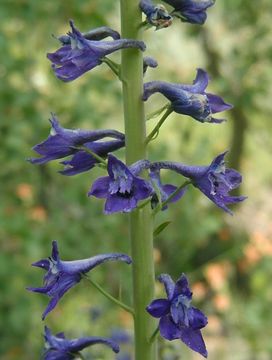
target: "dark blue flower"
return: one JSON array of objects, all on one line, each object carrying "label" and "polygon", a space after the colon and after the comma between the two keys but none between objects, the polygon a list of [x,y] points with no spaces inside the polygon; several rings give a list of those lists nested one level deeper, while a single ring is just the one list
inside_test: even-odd
[{"label": "dark blue flower", "polygon": [[181,339],[188,347],[206,357],[207,357],[207,352],[200,329],[206,326],[208,321],[205,315],[201,311],[196,308],[191,306],[192,294],[186,277],[183,273],[175,284],[168,274],[162,274],[158,279],[164,284],[167,297],[167,299],[158,299],[151,302],[146,309],[150,315],[156,318],[160,318],[159,327],[161,336],[168,340]]},{"label": "dark blue flower", "polygon": [[168,27],[171,25],[172,21],[172,17],[167,11],[164,6],[160,4],[154,5],[152,1],[153,0],[141,0],[139,5],[141,10],[146,16],[146,21],[151,25],[156,27],[156,30]]},{"label": "dark blue flower", "polygon": [[116,130],[96,130],[92,131],[76,129],[77,130],[66,129],[60,126],[59,122],[54,114],[52,114],[52,118],[50,121],[52,126],[49,137],[44,141],[34,146],[33,150],[43,157],[37,158],[32,158],[28,160],[34,164],[43,164],[53,160],[65,157],[73,154],[78,151],[77,147],[87,143],[89,147],[91,142],[102,139],[106,137],[111,137],[119,139],[123,141],[124,139],[124,135]]},{"label": "dark blue flower", "polygon": [[247,198],[244,196],[232,196],[228,193],[239,186],[242,180],[241,174],[235,170],[226,168],[224,158],[227,152],[224,152],[217,156],[209,166],[190,166],[174,162],[161,162],[153,163],[151,167],[155,169],[170,169],[192,180],[192,184],[204,193],[208,198],[225,211],[232,214],[227,205],[234,203],[241,202]]},{"label": "dark blue flower", "polygon": [[209,81],[208,75],[203,69],[198,69],[196,77],[192,85],[188,85],[169,83],[161,81],[153,81],[144,84],[144,89],[143,100],[145,101],[152,95],[157,92],[163,94],[171,103],[171,109],[177,113],[188,115],[201,122],[219,123],[225,120],[213,118],[213,114],[228,110],[232,108],[232,105],[225,103],[222,98],[216,95],[205,92],[207,86]]},{"label": "dark blue flower", "polygon": [[140,41],[124,39],[119,39],[111,41],[107,41],[87,40],[79,30],[75,28],[73,21],[69,21],[72,31],[68,33],[71,41],[65,40],[64,42],[61,36],[61,42],[65,44],[54,53],[48,53],[47,56],[50,61],[57,77],[66,82],[74,80],[86,72],[101,64],[104,57],[118,50],[126,48],[137,48],[143,51],[145,50],[145,44]]},{"label": "dark blue flower", "polygon": [[206,12],[207,8],[211,7],[215,2],[215,0],[162,0],[174,8],[173,15],[180,18],[182,21],[187,22],[194,24],[199,24],[201,25],[205,23],[207,16]]},{"label": "dark blue flower", "polygon": [[78,356],[80,351],[89,346],[97,344],[103,344],[111,348],[115,353],[119,353],[119,348],[118,344],[111,340],[106,338],[100,337],[86,337],[68,340],[62,332],[53,336],[49,328],[45,326],[45,332],[44,336],[45,340],[45,347],[43,355],[43,360],[69,360],[76,359]]},{"label": "dark blue flower", "polygon": [[[58,172],[64,175],[68,175],[69,176],[78,174],[89,170],[93,168],[99,161],[95,157],[83,150],[82,150],[75,153],[70,160],[66,160],[61,162],[61,164],[65,165],[65,169]],[[106,141],[85,143],[84,146],[89,149],[100,157],[105,158],[107,157],[108,153],[112,152],[125,146],[125,140],[114,140],[110,141]]]},{"label": "dark blue flower", "polygon": [[[160,170],[158,169],[150,171],[149,175],[151,179],[154,190],[154,193],[152,197],[151,202],[152,208],[154,208],[157,206],[160,196],[161,203],[165,202],[177,189],[177,187],[171,184],[167,184],[163,185],[161,181],[160,174]],[[187,189],[187,187],[186,187],[182,189],[168,202],[172,203],[177,201],[183,196]],[[166,210],[168,206],[167,205],[162,208],[162,210]]]},{"label": "dark blue flower", "polygon": [[147,198],[152,194],[153,190],[150,184],[146,180],[142,179],[137,176],[141,169],[139,162],[129,167],[112,155],[108,155],[108,172],[109,176],[98,178],[93,184],[91,189],[88,194],[88,196],[93,196],[106,199],[104,210],[105,214],[111,214],[117,212],[130,212],[137,207],[138,202]]},{"label": "dark blue flower", "polygon": [[43,320],[49,312],[53,310],[63,295],[72,287],[82,280],[82,275],[85,274],[97,266],[107,261],[114,260],[119,260],[129,264],[132,262],[130,257],[124,254],[114,253],[98,255],[87,259],[71,261],[62,261],[59,256],[57,241],[52,241],[52,254],[49,258],[41,260],[32,264],[32,265],[46,270],[47,272],[44,277],[44,286],[39,288],[31,287],[27,288],[28,290],[44,294],[50,297],[51,299],[47,307],[42,316]]}]

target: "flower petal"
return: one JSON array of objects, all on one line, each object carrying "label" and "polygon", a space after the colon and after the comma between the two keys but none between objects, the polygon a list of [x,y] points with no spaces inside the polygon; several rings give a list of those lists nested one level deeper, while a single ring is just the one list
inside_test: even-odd
[{"label": "flower petal", "polygon": [[158,278],[159,281],[164,284],[165,289],[168,299],[170,300],[172,299],[174,294],[175,284],[170,275],[166,274],[161,274]]},{"label": "flower petal", "polygon": [[173,296],[173,298],[178,297],[176,296],[182,295],[188,299],[189,300],[191,300],[192,296],[192,293],[189,287],[188,279],[187,278],[185,274],[182,274],[180,278],[177,281],[175,285]]},{"label": "flower petal", "polygon": [[208,322],[208,320],[204,313],[202,312],[198,309],[194,307],[190,307],[188,310],[188,312],[189,324],[192,329],[200,329],[206,326]]},{"label": "flower petal", "polygon": [[167,316],[164,316],[160,319],[159,326],[161,336],[168,340],[180,339],[180,331],[178,327],[176,326],[172,320],[170,315],[165,315]]},{"label": "flower petal", "polygon": [[180,328],[180,339],[191,349],[199,353],[207,359],[208,353],[200,330],[195,330],[189,327],[182,327],[184,328]]},{"label": "flower petal", "polygon": [[87,347],[92,345],[99,344],[103,344],[109,347],[117,354],[120,350],[119,345],[115,342],[109,339],[101,337],[86,337],[84,338],[77,339],[71,340],[69,342],[69,347],[68,351],[73,353],[78,352]]},{"label": "flower petal", "polygon": [[102,177],[97,179],[93,184],[89,192],[88,191],[88,196],[94,196],[98,198],[107,198],[108,194],[108,190],[110,181],[110,177],[108,176],[104,177]]},{"label": "flower petal", "polygon": [[209,103],[212,113],[216,113],[221,112],[232,109],[234,107],[230,104],[225,103],[223,99],[219,96],[213,94],[207,93],[206,94],[208,98],[209,102]]},{"label": "flower petal", "polygon": [[158,318],[168,314],[170,310],[170,304],[169,300],[165,299],[157,299],[153,301],[146,307],[147,312],[152,316]]},{"label": "flower petal", "polygon": [[105,204],[104,211],[105,214],[110,214],[118,212],[130,212],[137,207],[137,202],[136,198],[132,195],[128,195],[128,197],[123,197],[117,194],[117,193],[115,194],[110,194],[107,199]]}]

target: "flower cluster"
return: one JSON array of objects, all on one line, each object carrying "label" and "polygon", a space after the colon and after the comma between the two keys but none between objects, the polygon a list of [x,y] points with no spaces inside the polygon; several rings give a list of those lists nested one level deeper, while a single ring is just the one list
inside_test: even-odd
[{"label": "flower cluster", "polygon": [[[150,204],[154,215],[160,210],[166,210],[169,204],[177,201],[184,196],[190,184],[198,189],[218,207],[231,214],[228,205],[243,201],[245,196],[234,196],[229,193],[240,185],[242,177],[237,171],[226,167],[225,162],[226,151],[220,154],[208,165],[194,166],[172,161],[150,161],[146,159],[139,160],[133,164],[127,165],[111,153],[126,146],[125,134],[113,129],[99,130],[67,129],[62,127],[53,113],[50,120],[51,130],[47,139],[32,148],[39,157],[28,159],[31,163],[41,165],[60,158],[64,169],[59,172],[64,175],[70,176],[91,170],[94,166],[99,165],[107,172],[106,176],[99,177],[93,183],[88,193],[89,197],[104,199],[104,214],[111,214],[121,212],[128,213]],[[57,51],[47,54],[56,76],[65,82],[74,80],[104,62],[122,80],[122,74],[119,65],[106,57],[117,50],[131,48],[144,51],[146,47],[142,41],[131,39],[122,39],[117,31],[105,26],[81,33],[70,20],[71,31],[57,38],[62,45]],[[201,311],[191,305],[192,295],[187,278],[183,273],[175,284],[169,275],[163,274],[158,278],[164,285],[167,298],[154,300],[145,308],[152,317],[159,318],[159,330],[162,337],[168,340],[179,339],[194,351],[206,357],[208,353],[200,330],[207,325],[207,318]],[[146,101],[155,93],[161,93],[169,102],[162,110],[166,110],[159,122],[145,140],[145,146],[157,135],[162,124],[171,112],[186,115],[202,123],[220,123],[225,120],[213,117],[216,114],[231,109],[231,105],[225,102],[220,96],[206,92],[210,76],[202,69],[197,69],[196,77],[192,84],[170,83],[163,81],[149,81],[143,85],[142,100]],[[107,261],[121,261],[131,265],[132,260],[129,256],[121,253],[107,253],[80,260],[66,261],[60,259],[57,242],[52,241],[52,255],[31,265],[45,270],[42,287],[28,287],[29,291],[40,293],[48,296],[50,300],[42,316],[43,320],[57,305],[66,292],[82,280],[91,270]],[[144,25],[148,24],[159,29],[167,27],[171,24],[174,16],[193,24],[203,24],[207,17],[206,10],[214,4],[214,0],[162,0],[173,9],[169,14],[167,7],[160,4],[155,5],[152,0],[140,0],[139,7],[146,16]],[[67,360],[81,357],[80,351],[91,345],[101,343],[109,347],[115,352],[119,352],[119,347],[115,340],[101,337],[87,337],[69,340],[61,333],[54,336],[49,329],[45,326],[45,349],[43,355],[44,360]],[[161,170],[170,170],[182,176],[184,180],[180,186],[162,182]],[[158,66],[156,59],[146,56],[141,65],[144,75],[149,67],[154,68]],[[134,310],[109,295],[107,296],[134,315]],[[104,41],[108,37],[112,37],[112,41]]]}]

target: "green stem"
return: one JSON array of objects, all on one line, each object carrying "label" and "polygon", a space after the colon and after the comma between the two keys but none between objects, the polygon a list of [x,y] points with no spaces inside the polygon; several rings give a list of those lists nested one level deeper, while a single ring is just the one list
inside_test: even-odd
[{"label": "green stem", "polygon": [[119,65],[113,61],[106,57],[105,57],[101,60],[106,64],[107,64],[109,68],[113,71],[114,74],[118,76],[119,80],[120,78],[120,65]]},{"label": "green stem", "polygon": [[107,166],[107,162],[101,157],[87,147],[85,146],[81,146],[76,148],[82,150],[91,155],[102,164],[106,166]]},{"label": "green stem", "polygon": [[[155,320],[146,312],[145,308],[154,298],[155,277],[154,270],[153,247],[153,219],[151,209],[148,205],[144,207],[136,210],[129,214],[129,234],[130,234],[133,275],[133,293],[134,313],[135,355],[134,360],[156,360],[156,342],[150,344],[149,340],[156,326]],[[144,108],[142,99],[143,87],[143,54],[137,49],[122,49],[121,77],[123,80],[123,97],[126,141],[126,158],[127,164],[131,164],[141,159],[147,159],[147,155],[145,143],[146,135]],[[121,22],[122,38],[142,40],[142,29],[140,26],[142,19],[138,1],[132,0],[120,0],[121,8]]]},{"label": "green stem", "polygon": [[159,327],[157,327],[150,338],[149,342],[152,343],[154,342],[157,337],[157,336],[159,333]]},{"label": "green stem", "polygon": [[169,108],[169,106],[171,105],[167,104],[165,105],[159,109],[153,112],[148,115],[147,114],[146,121],[148,121],[156,117],[162,113],[165,109]]},{"label": "green stem", "polygon": [[153,213],[154,215],[156,214],[170,202],[180,191],[188,185],[192,183],[190,180],[187,180],[176,189],[165,201],[161,203],[154,209]]},{"label": "green stem", "polygon": [[151,132],[147,137],[145,142],[146,146],[148,143],[156,138],[159,132],[160,127],[161,127],[167,118],[173,111],[169,106],[166,111],[162,117],[154,128]]},{"label": "green stem", "polygon": [[86,275],[83,275],[85,279],[89,282],[100,292],[106,297],[117,305],[133,315],[134,315],[134,311],[132,308],[125,304],[120,301],[111,295],[106,291],[97,283]]}]

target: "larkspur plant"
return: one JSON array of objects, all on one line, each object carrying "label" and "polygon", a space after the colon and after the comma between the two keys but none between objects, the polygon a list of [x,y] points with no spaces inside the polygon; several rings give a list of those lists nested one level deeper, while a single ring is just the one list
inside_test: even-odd
[{"label": "larkspur plant", "polygon": [[[147,48],[142,40],[143,29],[154,25],[157,30],[170,26],[174,17],[178,17],[184,22],[195,24],[203,24],[207,17],[206,10],[215,3],[211,0],[163,0],[168,5],[154,4],[152,0],[121,0],[121,13],[122,35],[110,28],[104,26],[82,33],[75,27],[74,22],[70,21],[71,31],[56,38],[62,45],[56,52],[47,54],[56,76],[65,82],[74,80],[103,63],[107,65],[122,83],[125,126],[125,134],[112,129],[100,130],[65,129],[59,123],[54,114],[50,120],[52,127],[48,138],[32,148],[40,157],[28,159],[31,163],[41,165],[60,158],[64,168],[59,172],[64,175],[76,175],[90,170],[97,166],[108,172],[94,181],[88,193],[89,198],[105,199],[104,214],[129,213],[130,223],[129,228],[132,258],[125,254],[113,253],[98,255],[82,260],[64,261],[59,258],[57,242],[53,240],[51,256],[31,264],[46,270],[43,287],[37,288],[31,286],[28,290],[49,296],[51,299],[42,316],[43,320],[56,307],[59,301],[68,290],[85,278],[98,290],[114,303],[133,315],[134,327],[135,360],[156,360],[156,337],[159,332],[163,338],[170,341],[179,339],[192,350],[206,357],[208,353],[201,332],[208,322],[207,317],[199,310],[191,305],[192,295],[185,273],[174,283],[169,275],[163,274],[158,278],[164,285],[167,298],[154,299],[155,276],[153,256],[153,234],[159,234],[165,226],[164,222],[153,230],[153,218],[161,211],[165,211],[171,203],[176,202],[184,196],[190,185],[197,188],[216,205],[228,213],[232,213],[228,205],[243,201],[245,196],[233,196],[229,193],[240,185],[242,178],[238,172],[225,166],[226,152],[220,154],[207,166],[187,165],[179,162],[162,160],[150,162],[147,158],[147,145],[158,136],[161,126],[172,112],[188,116],[202,123],[222,123],[222,119],[214,118],[214,114],[231,109],[231,105],[226,103],[220,96],[205,92],[210,78],[205,70],[199,69],[192,85],[153,80],[143,84],[143,77],[149,67],[154,68],[158,65],[156,60],[148,56],[143,59],[142,52]],[[120,260],[133,266],[133,303],[132,307],[115,298],[90,278],[86,274],[98,265],[111,260]],[[69,340],[61,333],[54,336],[46,326],[44,359],[73,359],[77,357],[84,358],[80,351],[91,344],[102,343],[110,347],[115,353],[119,351],[119,345],[111,339],[99,337],[91,337]],[[144,104],[153,93],[160,93],[170,101],[163,108],[155,112],[156,115],[163,113],[153,130],[146,136]],[[186,179],[178,186],[171,184],[164,184],[161,177],[161,170],[172,170]],[[111,60],[108,55],[122,49],[122,62],[119,64]],[[126,164],[111,153],[124,147],[126,151]],[[130,354],[121,352],[117,359],[131,359]],[[142,12],[147,17],[142,23]],[[112,37],[112,41],[104,41],[108,37]],[[158,327],[156,323],[156,317],[160,319]]]}]

